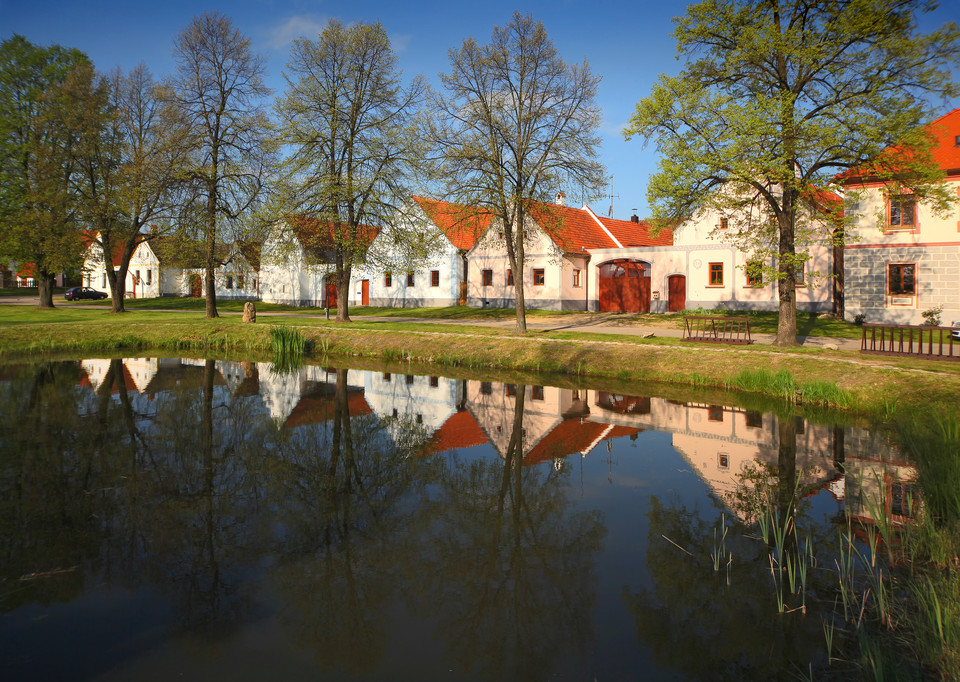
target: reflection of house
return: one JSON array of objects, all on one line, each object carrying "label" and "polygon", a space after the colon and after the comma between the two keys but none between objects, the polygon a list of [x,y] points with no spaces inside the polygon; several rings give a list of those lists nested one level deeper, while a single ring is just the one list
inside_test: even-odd
[{"label": "reflection of house", "polygon": [[[883,183],[868,178],[859,178],[854,170],[846,181],[847,189],[860,193],[859,200],[848,204],[848,210],[857,217],[847,231],[855,238],[848,239],[844,251],[845,315],[850,319],[859,314],[866,315],[866,322],[879,323],[923,324],[921,311],[943,305],[942,321],[948,324],[960,317],[960,211],[955,207],[944,217],[936,216],[930,206],[915,201],[909,193],[892,194]],[[946,182],[954,194],[960,190],[960,109],[956,109],[928,126],[935,138],[934,160],[946,174]]]},{"label": "reflection of house", "polygon": [[463,400],[463,382],[458,380],[433,376],[425,376],[384,372],[360,372],[363,376],[365,396],[372,410],[382,418],[407,416],[431,432],[439,430],[457,411]]},{"label": "reflection of house", "polygon": [[852,428],[845,429],[844,494],[845,510],[850,517],[860,525],[876,524],[878,515],[882,514],[896,525],[917,517],[921,506],[917,482],[917,470],[895,444],[883,434]]}]

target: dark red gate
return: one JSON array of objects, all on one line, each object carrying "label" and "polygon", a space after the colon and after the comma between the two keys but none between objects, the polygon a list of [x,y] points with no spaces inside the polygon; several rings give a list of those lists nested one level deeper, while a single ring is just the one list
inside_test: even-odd
[{"label": "dark red gate", "polygon": [[599,269],[599,310],[609,312],[622,312],[649,313],[651,297],[650,278],[644,276],[645,268],[640,262],[628,260],[621,260],[602,264]]}]

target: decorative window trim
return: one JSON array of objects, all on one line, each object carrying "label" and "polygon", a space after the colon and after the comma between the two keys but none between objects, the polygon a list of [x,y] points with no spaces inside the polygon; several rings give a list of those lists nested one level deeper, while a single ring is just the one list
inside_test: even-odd
[{"label": "decorative window trim", "polygon": [[411,271],[407,273],[406,278],[406,287],[415,287],[415,273]]},{"label": "decorative window trim", "polygon": [[[919,207],[917,202],[911,194],[901,194],[886,197],[885,206],[885,232],[910,232],[914,234],[919,234],[920,230]],[[906,201],[912,204],[913,215],[912,218],[913,223],[902,223],[902,217],[903,209],[902,204]],[[901,204],[899,212],[901,222],[897,224],[893,224],[894,214],[894,204]]]},{"label": "decorative window trim", "polygon": [[[707,287],[718,288],[722,288],[724,285],[724,264],[721,262],[712,262],[708,264],[708,282]],[[719,266],[716,269],[715,266]]]},{"label": "decorative window trim", "polygon": [[545,286],[545,268],[532,268],[533,286]]},{"label": "decorative window trim", "polygon": [[481,269],[481,281],[483,287],[493,287],[493,269]]},{"label": "decorative window trim", "polygon": [[440,283],[440,274],[439,270],[432,270],[430,274],[431,280],[430,287],[439,287]]},{"label": "decorative window trim", "polygon": [[392,286],[392,273],[387,271],[384,275],[384,288],[388,288]]},{"label": "decorative window trim", "polygon": [[515,286],[512,269],[507,267],[506,276],[506,286]]},{"label": "decorative window trim", "polygon": [[573,277],[572,286],[575,288],[582,288],[581,279],[581,271],[578,267],[573,270]]},{"label": "decorative window trim", "polygon": [[[885,295],[889,306],[897,307],[912,307],[916,304],[917,292],[917,264],[913,262],[898,262],[896,263],[887,263],[885,269]],[[912,279],[910,290],[903,289],[904,283],[908,277]],[[898,291],[894,291],[894,282],[899,281]],[[905,268],[911,268],[909,274],[904,271]],[[898,269],[896,276],[894,269]]]}]

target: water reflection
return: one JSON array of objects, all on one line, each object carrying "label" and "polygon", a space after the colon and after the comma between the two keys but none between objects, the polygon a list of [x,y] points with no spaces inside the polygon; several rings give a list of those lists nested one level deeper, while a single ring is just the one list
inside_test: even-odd
[{"label": "water reflection", "polygon": [[[110,671],[142,678],[158,659],[184,661],[218,675],[252,656],[243,642],[266,629],[274,646],[257,654],[277,674],[310,676],[318,669],[392,679],[397,669],[419,678],[455,674],[487,679],[630,676],[638,669],[704,677],[776,677],[821,655],[820,620],[784,619],[772,601],[768,547],[756,539],[758,489],[784,514],[793,514],[826,553],[845,513],[861,526],[906,522],[916,512],[913,469],[891,442],[861,429],[719,405],[679,403],[654,396],[308,366],[280,373],[267,364],[169,358],[132,358],[3,368],[0,377],[0,411],[7,426],[0,437],[2,553],[0,568],[1,654],[15,675],[92,677]],[[733,572],[716,571],[710,557],[721,512],[733,527],[724,549],[737,557]],[[133,600],[122,614],[123,631],[95,619],[98,598],[112,603]],[[64,651],[65,667],[43,656],[53,641]],[[79,619],[89,631],[78,641],[69,624]]]}]

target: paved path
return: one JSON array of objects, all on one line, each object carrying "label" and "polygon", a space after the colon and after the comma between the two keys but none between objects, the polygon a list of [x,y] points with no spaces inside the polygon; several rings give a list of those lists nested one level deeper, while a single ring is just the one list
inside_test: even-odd
[{"label": "paved path", "polygon": [[[672,338],[683,338],[683,329],[625,323],[618,323],[616,316],[597,313],[579,315],[560,316],[541,321],[537,318],[528,318],[527,325],[530,330],[633,336],[654,336]],[[459,319],[434,319],[418,317],[354,315],[353,321],[459,325],[511,329],[515,326],[515,319],[492,320]],[[802,346],[820,348],[831,344],[842,350],[859,351],[860,340],[810,336],[797,338]],[[316,318],[326,317],[324,312],[272,311],[257,311],[258,318],[275,317],[293,317]],[[0,297],[0,304],[21,305],[36,305],[36,296],[24,297]],[[752,337],[755,343],[772,345],[775,335],[753,333]],[[103,309],[103,305],[86,305],[82,303],[70,303],[69,307]],[[240,312],[220,311],[220,315],[240,315]],[[169,310],[166,312],[191,312],[180,310]],[[55,305],[64,305],[62,301],[55,301]],[[165,312],[159,309],[150,309],[156,312]]]}]

